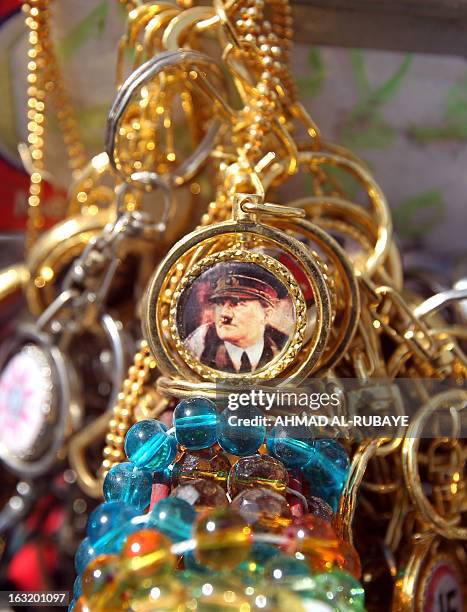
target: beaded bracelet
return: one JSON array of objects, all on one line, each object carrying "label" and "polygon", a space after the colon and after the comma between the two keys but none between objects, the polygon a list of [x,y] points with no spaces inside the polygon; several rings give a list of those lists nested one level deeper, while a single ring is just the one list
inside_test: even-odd
[{"label": "beaded bracelet", "polygon": [[[208,605],[214,610],[283,610],[287,604],[292,610],[347,611],[364,609],[364,592],[358,581],[361,570],[358,555],[351,545],[338,538],[331,524],[347,475],[349,462],[345,449],[334,439],[296,439],[286,428],[276,427],[269,433],[263,424],[251,426],[231,426],[229,408],[219,414],[215,403],[205,398],[197,397],[181,401],[174,410],[172,429],[157,420],[143,420],[132,426],[125,439],[125,451],[129,461],[112,467],[104,481],[104,502],[90,516],[86,538],[77,551],[75,562],[77,574],[71,610],[98,610],[119,609],[196,610]],[[248,408],[250,422],[261,423],[259,410]]]}]

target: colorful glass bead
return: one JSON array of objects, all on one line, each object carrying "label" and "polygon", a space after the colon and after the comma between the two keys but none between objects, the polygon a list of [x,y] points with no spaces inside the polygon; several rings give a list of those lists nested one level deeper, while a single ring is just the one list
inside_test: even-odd
[{"label": "colorful glass bead", "polygon": [[267,455],[254,455],[252,456],[240,458],[232,467],[230,471],[227,483],[229,493],[231,497],[235,497],[243,490],[254,487],[258,487],[269,488],[277,492],[285,492],[288,484],[288,474],[283,464],[279,461]]},{"label": "colorful glass bead", "polygon": [[80,544],[76,552],[74,561],[75,565],[76,573],[81,574],[92,559],[97,556],[97,552],[92,545],[89,538],[87,536]]},{"label": "colorful glass bead", "polygon": [[[217,431],[218,443],[225,451],[236,456],[243,456],[254,455],[263,443],[266,433],[266,428],[262,423],[263,416],[258,409],[251,407],[247,407],[235,412],[227,408],[220,415],[218,420]],[[238,419],[241,419],[240,425]]]},{"label": "colorful glass bead", "polygon": [[241,578],[243,583],[250,586],[257,583],[257,582],[264,574],[264,570],[265,566],[268,562],[279,554],[277,548],[269,544],[258,542],[254,542],[252,546],[251,551],[247,559],[238,566],[235,571]]},{"label": "colorful glass bead", "polygon": [[172,572],[176,564],[176,558],[170,551],[171,544],[170,540],[160,533],[154,530],[148,529],[143,529],[133,534],[128,537],[124,546],[122,556],[126,561],[125,568],[131,571],[141,577],[145,577]]},{"label": "colorful glass bead", "polygon": [[87,533],[89,540],[93,545],[97,543],[102,546],[118,537],[121,533],[122,525],[141,513],[138,509],[123,502],[117,501],[101,503],[91,514],[88,522]]},{"label": "colorful glass bead", "polygon": [[182,446],[191,450],[197,450],[210,447],[217,441],[217,412],[215,404],[208,399],[199,397],[181,401],[175,408],[173,416],[173,422],[175,427],[177,442]]},{"label": "colorful glass bead", "polygon": [[230,577],[229,578],[216,576],[196,576],[192,575],[186,581],[187,599],[190,603],[191,609],[201,612],[250,612],[251,606],[249,599],[244,593],[244,588],[240,581]]},{"label": "colorful glass bead", "polygon": [[337,510],[341,494],[348,475],[349,467],[349,458],[347,453],[341,444],[335,440],[331,439],[323,439],[314,441],[312,457],[307,465],[303,467],[303,471],[305,478],[309,481],[313,494],[325,500],[332,508],[334,512]]},{"label": "colorful glass bead", "polygon": [[278,555],[267,563],[264,570],[265,577],[277,583],[282,583],[285,585],[299,578],[310,577],[310,571],[307,564],[303,561],[287,555]]},{"label": "colorful glass bead", "polygon": [[311,438],[297,438],[297,428],[282,426],[275,426],[268,435],[266,442],[268,451],[271,455],[279,460],[289,469],[301,468],[310,461],[313,450],[313,442]]},{"label": "colorful glass bead", "polygon": [[91,612],[91,611],[85,598],[82,594],[77,600],[73,600],[70,605],[68,610],[70,611],[68,612]]},{"label": "colorful glass bead", "polygon": [[192,480],[203,479],[213,480],[225,488],[231,465],[229,460],[225,454],[216,452],[212,449],[205,449],[197,451],[187,451],[175,461],[172,472],[173,484],[178,485]]},{"label": "colorful glass bead", "polygon": [[365,596],[363,587],[356,579],[346,572],[335,570],[333,571],[317,574],[313,578],[316,583],[318,589],[325,593],[327,601],[340,610],[347,611],[364,611],[364,602]]},{"label": "colorful glass bead", "polygon": [[319,540],[326,540],[330,542],[337,541],[337,536],[331,525],[316,515],[308,514],[295,520],[283,530],[283,534],[286,539],[286,543],[281,546],[281,549],[292,555],[297,552],[304,552],[306,549],[307,541],[311,538]]},{"label": "colorful glass bead", "polygon": [[127,456],[137,467],[155,471],[160,471],[167,467],[172,462],[176,455],[177,447],[175,438],[171,435],[166,435],[167,427],[156,420],[143,420],[133,425],[128,432],[125,438],[125,451]]},{"label": "colorful glass bead", "polygon": [[82,594],[87,599],[91,598],[94,594],[99,594],[104,598],[106,594],[105,591],[110,591],[115,581],[119,571],[120,559],[118,555],[100,555],[89,563],[82,576]]},{"label": "colorful glass bead", "polygon": [[82,576],[78,575],[75,580],[73,586],[73,598],[77,600],[80,596],[82,592]]},{"label": "colorful glass bead", "polygon": [[203,564],[199,563],[196,558],[193,550],[186,552],[183,556],[183,565],[186,571],[190,571],[196,574],[213,575],[213,569],[209,568]]},{"label": "colorful glass bead", "polygon": [[175,542],[186,540],[192,538],[192,526],[196,516],[196,512],[192,506],[184,500],[171,497],[160,500],[155,504],[148,516],[146,527],[155,528]]},{"label": "colorful glass bead", "polygon": [[265,529],[272,530],[281,530],[290,523],[292,518],[290,509],[285,498],[271,489],[263,488],[256,488],[242,491],[238,496],[233,499],[230,507],[241,515],[249,525],[259,526]]},{"label": "colorful glass bead", "polygon": [[152,488],[152,475],[147,471],[138,468],[133,463],[125,462],[112,467],[106,476],[103,485],[104,498],[107,502],[114,501],[122,501],[143,510],[148,506],[150,501]]},{"label": "colorful glass bead", "polygon": [[361,563],[359,555],[355,548],[350,543],[340,540],[339,545],[338,554],[336,555],[335,564],[338,568],[350,574],[356,579],[360,579],[362,571]]},{"label": "colorful glass bead", "polygon": [[206,480],[200,479],[188,482],[173,489],[171,493],[171,497],[185,500],[199,511],[216,508],[226,507],[229,503],[226,495],[221,486],[214,482]]},{"label": "colorful glass bead", "polygon": [[308,512],[328,522],[332,521],[334,514],[332,509],[330,505],[322,499],[318,497],[310,495],[312,496],[306,496],[308,507]]},{"label": "colorful glass bead", "polygon": [[197,542],[197,546],[195,550],[195,558],[201,563],[215,569],[231,569],[243,561],[250,554],[252,539],[252,531],[243,518],[229,508],[221,508],[201,516],[196,525],[194,532]]},{"label": "colorful glass bead", "polygon": [[[151,611],[164,612],[182,612],[186,609],[184,604],[187,599],[187,594],[184,586],[181,581],[172,576],[170,577],[158,577],[157,581],[148,578],[135,587],[130,590],[127,602],[128,607],[123,608],[126,610],[153,612]],[[121,603],[118,609],[122,610]]]},{"label": "colorful glass bead", "polygon": [[[315,612],[314,608],[305,608],[297,595],[286,587],[273,584],[269,581],[264,580],[246,588],[245,592],[248,596],[251,603],[251,612],[281,612],[285,611],[294,612]],[[330,609],[329,612],[335,612]]]}]

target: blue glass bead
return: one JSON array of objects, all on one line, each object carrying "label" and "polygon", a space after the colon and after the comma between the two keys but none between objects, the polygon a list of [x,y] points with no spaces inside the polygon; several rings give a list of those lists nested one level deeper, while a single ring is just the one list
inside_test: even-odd
[{"label": "blue glass bead", "polygon": [[70,602],[69,606],[68,607],[68,612],[73,612],[74,608],[75,610],[76,601],[77,603],[77,598],[73,598]]},{"label": "blue glass bead", "polygon": [[166,433],[167,428],[157,420],[143,420],[133,425],[128,432],[125,439],[125,451],[127,456],[137,467],[155,471],[160,471],[167,467],[172,462],[176,455],[177,449],[176,441],[173,436]]},{"label": "blue glass bead", "polygon": [[282,583],[285,585],[299,578],[306,578],[310,577],[310,571],[306,562],[287,555],[278,555],[267,563],[264,569],[265,577],[270,579],[277,583]]},{"label": "blue glass bead", "polygon": [[[130,535],[142,529],[142,522],[136,522],[132,519],[124,523],[120,527],[120,529],[114,531],[111,537],[106,535],[95,543],[94,546],[97,555],[106,554],[118,554],[122,552],[125,542]],[[138,520],[139,516],[134,518]]]},{"label": "blue glass bead", "polygon": [[325,595],[325,599],[339,610],[346,612],[363,612],[365,609],[365,593],[361,584],[352,576],[346,572],[338,570],[333,570],[325,573],[315,574],[313,577],[317,587]]},{"label": "blue glass bead", "polygon": [[218,420],[217,431],[218,443],[226,452],[238,456],[247,456],[255,454],[263,443],[266,433],[266,428],[263,422],[264,418],[260,411],[252,407],[241,408],[237,411],[233,411],[228,408],[221,413]]},{"label": "blue glass bead", "polygon": [[117,465],[111,468],[105,478],[103,486],[104,499],[108,502],[113,501],[122,501],[143,510],[148,506],[150,501],[152,488],[152,476],[150,472],[140,469],[130,462],[126,462]]},{"label": "blue glass bead", "polygon": [[310,438],[298,438],[297,428],[293,428],[279,425],[273,428],[267,437],[266,445],[269,453],[280,461],[289,469],[295,469],[303,467],[311,460],[313,451],[313,440]]},{"label": "blue glass bead", "polygon": [[197,574],[206,574],[213,575],[214,572],[212,568],[208,568],[208,567],[198,562],[196,559],[193,551],[189,551],[184,554],[183,558],[184,564],[185,569],[196,573]]},{"label": "blue glass bead", "polygon": [[341,444],[335,440],[331,439],[322,439],[314,441],[313,452],[310,461],[303,468],[303,473],[305,477],[310,483],[312,494],[322,498],[332,507],[334,512],[337,510],[341,494],[348,475],[349,467],[349,458],[347,453]]},{"label": "blue glass bead", "polygon": [[90,542],[101,555],[103,546],[117,538],[121,534],[123,525],[140,514],[140,510],[121,501],[115,501],[111,502],[104,502],[91,513],[88,523],[87,529],[87,533]]},{"label": "blue glass bead", "polygon": [[264,574],[265,565],[279,554],[278,549],[269,544],[255,542],[252,546],[250,553],[247,559],[240,564],[235,569],[235,573],[239,575],[245,585],[253,586],[261,579]]},{"label": "blue glass bead", "polygon": [[91,543],[89,537],[83,539],[76,552],[74,561],[76,573],[81,574],[84,570],[90,561],[98,554],[97,552]]},{"label": "blue glass bead", "polygon": [[82,592],[82,579],[80,575],[78,575],[75,580],[74,582],[73,589],[73,598],[79,598]]},{"label": "blue glass bead", "polygon": [[209,400],[204,398],[192,398],[183,401],[178,404],[174,410],[173,421],[175,427],[177,442],[186,448],[192,450],[198,450],[210,447],[217,442],[217,412],[215,404]]},{"label": "blue glass bead", "polygon": [[148,516],[148,520],[146,524],[146,528],[155,528],[175,542],[183,541],[192,538],[192,525],[197,515],[195,510],[187,501],[177,498],[164,498],[155,505]]}]

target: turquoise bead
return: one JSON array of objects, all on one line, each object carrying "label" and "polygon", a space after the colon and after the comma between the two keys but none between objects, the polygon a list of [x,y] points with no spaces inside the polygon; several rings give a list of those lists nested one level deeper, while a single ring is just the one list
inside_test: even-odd
[{"label": "turquoise bead", "polygon": [[181,402],[175,407],[173,418],[173,423],[175,427],[177,442],[184,447],[191,450],[198,450],[210,447],[217,442],[217,412],[215,404],[209,400],[204,398],[191,398]]},{"label": "turquoise bead", "polygon": [[[238,456],[247,456],[255,454],[263,443],[266,433],[266,428],[262,423],[263,416],[259,410],[249,407],[233,411],[228,408],[222,412],[218,419],[217,432],[218,442],[222,449],[231,454]],[[253,424],[247,422],[251,420]]]},{"label": "turquoise bead", "polygon": [[100,555],[104,546],[119,537],[122,531],[122,526],[133,518],[140,514],[140,510],[121,501],[104,502],[94,510],[90,515],[87,529],[87,533],[90,542]]},{"label": "turquoise bead", "polygon": [[346,572],[338,570],[331,571],[314,575],[313,578],[319,591],[325,595],[326,601],[335,606],[341,612],[364,612],[365,594],[362,585],[352,576]]},{"label": "turquoise bead", "polygon": [[103,486],[104,499],[108,502],[113,501],[122,501],[128,504],[143,510],[149,505],[151,496],[152,486],[152,476],[150,472],[140,469],[133,463],[127,462],[116,465],[111,468],[105,478]]},{"label": "turquoise bead", "polygon": [[197,561],[193,551],[188,551],[190,552],[185,553],[183,557],[184,565],[185,569],[193,572],[197,574],[206,574],[213,575],[213,570],[202,564]]},{"label": "turquoise bead", "polygon": [[193,507],[187,502],[179,498],[170,498],[161,499],[152,509],[149,515],[146,524],[146,528],[155,528],[175,542],[187,540],[192,537],[192,527],[197,515]]},{"label": "turquoise bead", "polygon": [[266,564],[279,554],[278,549],[269,544],[255,542],[252,546],[251,551],[247,559],[240,564],[235,569],[235,573],[241,577],[243,583],[247,585],[254,585],[263,577]]},{"label": "turquoise bead", "polygon": [[91,543],[89,538],[87,536],[81,543],[78,548],[76,552],[74,561],[75,565],[75,569],[77,574],[81,574],[87,566],[90,561],[98,554],[97,552]]},{"label": "turquoise bead", "polygon": [[155,471],[160,471],[167,467],[171,464],[176,455],[177,449],[176,441],[174,437],[166,433],[167,428],[163,424],[156,420],[143,420],[133,425],[128,432],[125,439],[125,451],[128,457],[137,467]]},{"label": "turquoise bead", "polygon": [[80,597],[82,590],[82,580],[80,575],[78,575],[75,580],[74,582],[73,589],[73,598],[76,599]]},{"label": "turquoise bead", "polygon": [[69,606],[68,607],[68,612],[73,612],[75,608],[77,600],[77,598],[73,598],[70,602]]},{"label": "turquoise bead", "polygon": [[286,585],[298,579],[310,577],[310,571],[306,562],[287,555],[279,554],[267,563],[264,569],[264,576],[277,584],[282,584]]},{"label": "turquoise bead", "polygon": [[313,452],[310,461],[302,468],[305,478],[309,481],[312,494],[321,498],[327,502],[332,508],[334,512],[337,510],[341,494],[349,472],[349,458],[347,452],[340,443],[332,439],[322,439],[314,441],[313,448]]},{"label": "turquoise bead", "polygon": [[266,445],[269,453],[280,461],[289,469],[297,469],[303,467],[312,459],[313,447],[313,440],[309,438],[298,439],[297,434],[297,428],[290,428],[283,426],[275,426],[267,437]]}]

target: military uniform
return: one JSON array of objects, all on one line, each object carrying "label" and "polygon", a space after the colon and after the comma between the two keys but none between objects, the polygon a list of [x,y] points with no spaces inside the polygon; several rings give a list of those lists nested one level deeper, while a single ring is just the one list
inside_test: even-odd
[{"label": "military uniform", "polygon": [[[231,343],[224,341],[218,336],[215,323],[210,323],[199,326],[186,338],[184,344],[204,365],[220,371],[246,373],[262,368],[274,359],[283,349],[288,339],[287,335],[271,325],[266,324],[263,337],[255,346],[242,349],[235,347]],[[267,306],[274,307],[277,301],[277,290],[264,280],[249,275],[239,274],[233,274],[218,279],[213,292],[209,298],[211,302],[220,303],[229,300],[258,300]],[[236,368],[231,356],[233,350],[241,354],[241,366],[238,359]],[[252,355],[255,352],[256,359],[250,360],[248,354]]]}]

